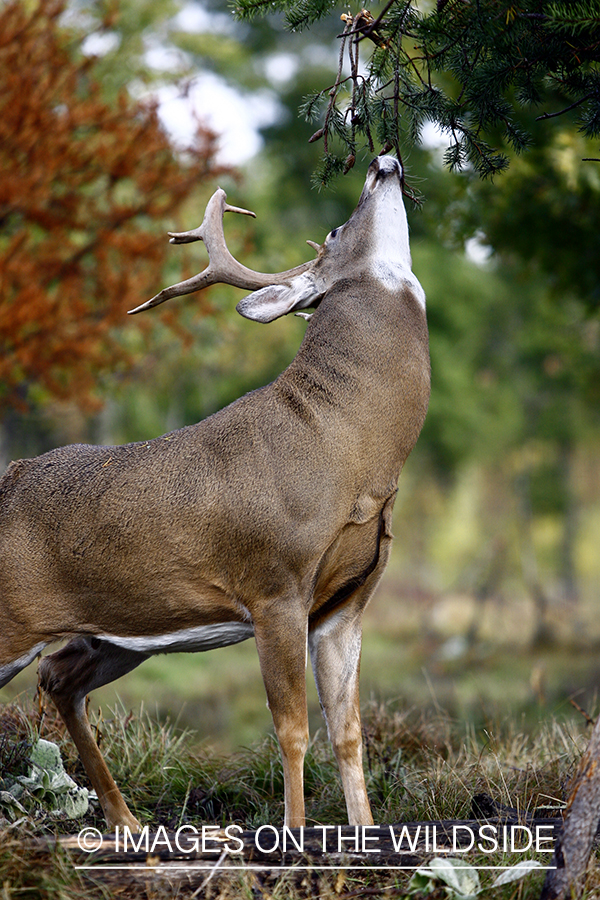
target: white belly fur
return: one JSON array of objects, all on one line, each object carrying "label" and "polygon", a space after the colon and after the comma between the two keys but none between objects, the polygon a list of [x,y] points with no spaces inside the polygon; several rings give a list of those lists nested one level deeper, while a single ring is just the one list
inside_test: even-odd
[{"label": "white belly fur", "polygon": [[162,635],[131,637],[125,637],[106,634],[96,636],[122,648],[149,654],[177,652],[201,652],[237,643],[253,637],[254,631],[251,623],[227,622],[190,628]]},{"label": "white belly fur", "polygon": [[8,684],[15,675],[31,663],[36,656],[42,651],[48,642],[40,642],[26,654],[20,658],[6,665],[0,667],[0,687]]}]

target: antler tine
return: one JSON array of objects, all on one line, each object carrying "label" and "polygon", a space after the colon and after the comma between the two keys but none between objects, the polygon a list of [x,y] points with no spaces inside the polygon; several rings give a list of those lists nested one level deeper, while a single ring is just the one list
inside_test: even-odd
[{"label": "antler tine", "polygon": [[214,227],[216,235],[223,238],[221,242],[225,243],[222,221],[225,212],[232,212],[256,218],[256,214],[252,211],[230,205],[225,202],[226,196],[225,192],[219,188],[208,201],[203,222],[199,227],[190,231],[179,233],[168,232],[171,244],[187,243],[200,240],[205,241],[205,233],[210,237],[210,226]]},{"label": "antler tine", "polygon": [[202,224],[197,228],[187,232],[177,233],[169,233],[170,242],[175,244],[188,243],[200,240],[204,242],[209,256],[209,265],[200,273],[186,280],[166,288],[149,300],[132,310],[127,314],[136,314],[156,306],[174,297],[184,295],[210,286],[217,283],[223,283],[250,290],[254,290],[285,281],[305,271],[314,261],[280,273],[262,273],[249,269],[234,258],[227,247],[223,227],[223,217],[225,212],[234,212],[246,215],[256,216],[253,212],[226,204],[226,192],[219,188],[208,201]]}]

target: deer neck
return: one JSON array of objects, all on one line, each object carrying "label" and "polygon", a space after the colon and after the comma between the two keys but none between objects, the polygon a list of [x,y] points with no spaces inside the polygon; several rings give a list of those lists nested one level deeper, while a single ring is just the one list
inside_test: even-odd
[{"label": "deer neck", "polygon": [[334,409],[337,422],[359,433],[361,441],[367,431],[374,441],[391,432],[404,433],[407,414],[421,426],[426,411],[429,394],[429,363],[427,325],[421,297],[408,278],[396,281],[394,290],[387,290],[378,278],[368,275],[362,278],[339,282],[325,297],[313,315],[296,358],[279,379],[303,396],[306,405],[316,412],[321,408],[329,417]]}]

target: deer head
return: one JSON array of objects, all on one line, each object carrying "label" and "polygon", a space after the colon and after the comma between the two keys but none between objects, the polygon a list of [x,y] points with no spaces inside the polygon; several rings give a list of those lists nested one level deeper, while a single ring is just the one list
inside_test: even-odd
[{"label": "deer head", "polygon": [[365,260],[370,261],[374,272],[385,282],[400,270],[410,272],[411,264],[406,215],[402,199],[402,167],[393,157],[378,157],[370,165],[363,190],[356,208],[348,222],[330,232],[322,245],[308,242],[317,252],[317,258],[292,269],[277,273],[262,273],[249,269],[234,258],[227,248],[223,228],[224,212],[233,212],[253,216],[253,212],[227,204],[225,191],[218,189],[209,201],[202,224],[198,228],[182,233],[169,233],[171,243],[178,244],[201,240],[205,243],[209,256],[209,266],[197,275],[165,289],[129,313],[136,314],[156,306],[174,297],[184,295],[217,283],[224,283],[254,291],[238,303],[236,309],[243,317],[266,323],[292,312],[308,317],[298,311],[319,305],[323,296],[340,277],[351,277],[365,268]]}]

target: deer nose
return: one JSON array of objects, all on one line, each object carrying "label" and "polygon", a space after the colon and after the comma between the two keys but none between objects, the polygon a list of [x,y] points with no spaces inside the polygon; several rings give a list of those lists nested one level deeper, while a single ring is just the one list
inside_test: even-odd
[{"label": "deer nose", "polygon": [[395,176],[401,180],[402,176],[402,167],[400,163],[395,157],[389,156],[379,156],[374,159],[369,168],[369,172],[375,175],[375,180],[382,180],[391,175]]}]

